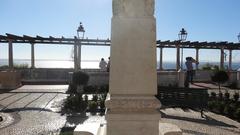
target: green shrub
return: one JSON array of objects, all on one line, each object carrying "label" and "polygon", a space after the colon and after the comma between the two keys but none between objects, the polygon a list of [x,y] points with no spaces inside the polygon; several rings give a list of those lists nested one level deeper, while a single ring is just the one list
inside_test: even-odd
[{"label": "green shrub", "polygon": [[206,63],[206,64],[202,66],[202,70],[211,70],[213,65],[209,64],[211,63]]},{"label": "green shrub", "polygon": [[67,94],[71,94],[70,95],[78,93],[77,92],[77,85],[76,85],[72,83],[70,83],[68,87]]},{"label": "green shrub", "polygon": [[98,95],[96,94],[94,94],[92,98],[93,101],[97,102],[98,100]]},{"label": "green shrub", "polygon": [[211,92],[210,97],[211,100],[215,100],[216,98],[216,93],[215,92]]},{"label": "green shrub", "polygon": [[104,110],[105,108],[105,100],[100,100],[99,105],[101,110]]},{"label": "green shrub", "polygon": [[230,99],[230,95],[227,91],[224,95],[225,100],[229,100]]},{"label": "green shrub", "polygon": [[98,106],[97,102],[93,101],[91,101],[88,103],[88,107],[91,114],[95,115],[97,111],[98,107]]},{"label": "green shrub", "polygon": [[89,79],[89,75],[87,73],[80,71],[76,71],[78,72],[74,72],[72,78],[72,80],[73,84],[78,85],[86,85],[87,84]]},{"label": "green shrub", "polygon": [[29,68],[29,65],[25,63],[26,64],[14,64],[14,68],[18,69]]},{"label": "green shrub", "polygon": [[109,86],[107,85],[103,85],[99,87],[99,92],[102,93],[108,93]]},{"label": "green shrub", "polygon": [[237,102],[239,98],[239,93],[237,93],[235,92],[233,96],[235,102],[236,101]]},{"label": "green shrub", "polygon": [[93,85],[89,86],[84,86],[84,92],[86,93],[93,94],[91,93],[96,93],[97,86],[91,86]]},{"label": "green shrub", "polygon": [[218,71],[219,70],[219,66],[218,65],[214,65],[212,68],[213,70]]},{"label": "green shrub", "polygon": [[[22,64],[18,64],[14,63],[13,68],[18,69],[30,68],[28,67],[30,66],[26,63]],[[7,65],[2,65],[4,66],[0,66],[0,69],[7,69],[10,67]]]},{"label": "green shrub", "polygon": [[84,96],[84,100],[87,104],[88,102],[88,95],[86,93]]},{"label": "green shrub", "polygon": [[216,109],[216,101],[209,101],[208,103],[208,107],[210,110],[214,110],[215,107]]},{"label": "green shrub", "polygon": [[229,80],[229,77],[226,71],[221,70],[217,70],[219,71],[216,71],[212,77],[211,76],[212,81],[217,83],[219,87],[219,92],[220,90],[220,86],[223,82],[224,83]]},{"label": "green shrub", "polygon": [[100,100],[104,100],[105,102],[107,95],[107,93],[103,93],[105,94],[100,94],[100,98],[99,96]]},{"label": "green shrub", "polygon": [[216,105],[217,105],[216,108],[218,112],[218,113],[223,114],[225,106],[225,102],[223,101],[218,101]]},{"label": "green shrub", "polygon": [[223,93],[221,92],[219,92],[218,95],[219,100],[222,100],[223,98]]},{"label": "green shrub", "polygon": [[1,67],[0,65],[0,69],[8,69],[10,67],[7,65],[2,65]]},{"label": "green shrub", "polygon": [[67,98],[64,104],[64,108],[67,110],[75,112],[80,112],[80,113],[86,110],[87,106],[87,103],[83,101],[82,95],[75,95],[71,96],[67,97]]},{"label": "green shrub", "polygon": [[236,104],[234,103],[229,103],[231,104],[227,104],[224,109],[224,114],[230,117],[233,117],[233,115],[236,109]]},{"label": "green shrub", "polygon": [[235,112],[234,111],[234,116],[239,122],[240,120],[240,108],[237,108]]}]

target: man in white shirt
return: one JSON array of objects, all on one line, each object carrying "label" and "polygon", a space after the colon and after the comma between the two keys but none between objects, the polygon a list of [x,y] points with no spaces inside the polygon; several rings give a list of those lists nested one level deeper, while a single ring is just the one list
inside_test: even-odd
[{"label": "man in white shirt", "polygon": [[104,59],[105,58],[101,58],[101,60],[99,64],[99,66],[102,71],[106,71],[107,63]]}]

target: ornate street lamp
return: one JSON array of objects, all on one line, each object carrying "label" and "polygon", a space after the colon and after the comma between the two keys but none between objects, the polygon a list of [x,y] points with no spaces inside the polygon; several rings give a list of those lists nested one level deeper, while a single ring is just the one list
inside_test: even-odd
[{"label": "ornate street lamp", "polygon": [[84,36],[85,30],[82,24],[82,22],[80,22],[80,24],[77,30],[77,33],[79,40],[80,38],[80,37],[79,34],[82,33],[82,37],[81,38],[84,38]]},{"label": "ornate street lamp", "polygon": [[[180,43],[181,42],[186,41],[188,33],[187,32],[184,28],[182,28],[179,33],[178,35]],[[181,70],[183,67],[183,48],[182,46],[181,55]]]},{"label": "ornate street lamp", "polygon": [[[78,40],[80,41],[76,44],[78,44],[77,49],[78,47],[77,56],[77,61],[76,59],[77,63],[77,68],[81,69],[81,40]],[[80,23],[80,24],[77,30],[77,33],[78,39],[83,39],[84,37],[85,30],[81,22]],[[80,33],[82,33],[82,37],[80,37]]]},{"label": "ornate street lamp", "polygon": [[182,28],[178,35],[180,41],[185,41],[187,38],[188,33],[187,32],[184,28]]},{"label": "ornate street lamp", "polygon": [[237,37],[238,37],[238,41],[240,42],[240,32]]}]

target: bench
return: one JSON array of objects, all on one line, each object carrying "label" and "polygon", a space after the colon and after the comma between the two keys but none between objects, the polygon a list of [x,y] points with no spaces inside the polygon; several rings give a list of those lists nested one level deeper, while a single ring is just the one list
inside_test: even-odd
[{"label": "bench", "polygon": [[208,94],[207,89],[185,88],[167,87],[158,87],[158,93],[157,98],[159,99],[163,106],[168,107],[184,107],[194,109],[200,109],[201,113],[202,118],[203,116],[203,111],[206,107],[207,109],[208,99]]}]

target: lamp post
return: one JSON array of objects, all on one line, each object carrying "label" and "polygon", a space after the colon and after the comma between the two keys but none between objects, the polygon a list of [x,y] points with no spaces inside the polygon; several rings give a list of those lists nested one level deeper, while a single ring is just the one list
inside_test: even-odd
[{"label": "lamp post", "polygon": [[[77,30],[78,39],[82,38],[83,40],[84,36],[85,30],[82,24],[82,22],[80,22],[80,24]],[[80,33],[82,33],[82,37],[79,36]]]},{"label": "lamp post", "polygon": [[240,32],[237,37],[238,37],[238,41],[240,42]]},{"label": "lamp post", "polygon": [[[179,33],[178,36],[180,42],[185,41],[187,37],[187,33],[188,34],[186,30],[183,28],[182,28]],[[183,67],[183,48],[182,46],[181,53],[181,70]]]},{"label": "lamp post", "polygon": [[[80,23],[80,24],[77,30],[77,35],[79,40],[77,40],[79,41],[78,44],[78,57],[77,62],[78,60],[77,64],[79,69],[81,69],[81,40],[79,39],[83,39],[84,37],[85,30],[81,22]],[[80,38],[80,34],[82,33],[82,35]]]}]

